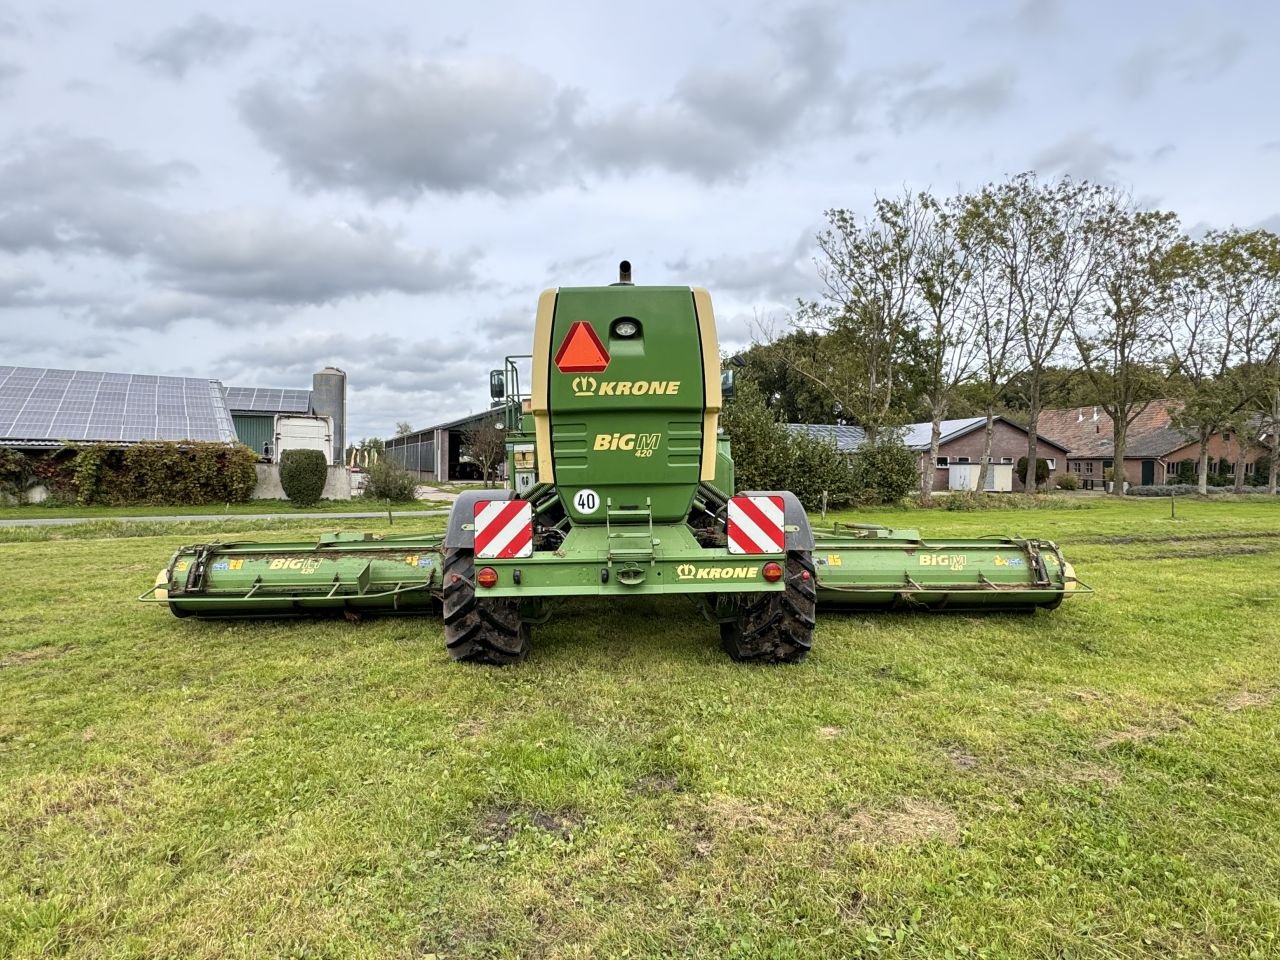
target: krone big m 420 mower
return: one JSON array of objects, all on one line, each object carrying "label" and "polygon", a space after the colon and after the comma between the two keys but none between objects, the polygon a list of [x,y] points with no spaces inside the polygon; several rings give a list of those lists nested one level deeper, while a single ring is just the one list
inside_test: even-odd
[{"label": "krone big m 420 mower", "polygon": [[[143,599],[166,603],[176,616],[206,618],[442,611],[446,646],[454,659],[503,664],[521,660],[529,651],[531,625],[547,621],[553,600],[577,595],[610,599],[660,594],[688,594],[719,627],[723,647],[736,660],[795,662],[809,653],[818,606],[918,610],[1053,610],[1067,597],[1086,590],[1052,541],[1004,538],[924,540],[916,531],[860,526],[816,534],[799,500],[789,491],[735,491],[728,439],[717,432],[723,385],[710,295],[700,288],[632,285],[625,260],[617,285],[546,290],[538,302],[532,357],[514,357],[491,376],[491,390],[507,435],[508,488],[466,491],[456,499],[444,535],[331,534],[315,542],[211,543],[180,548]],[[528,394],[520,386],[520,365],[532,361]]]}]

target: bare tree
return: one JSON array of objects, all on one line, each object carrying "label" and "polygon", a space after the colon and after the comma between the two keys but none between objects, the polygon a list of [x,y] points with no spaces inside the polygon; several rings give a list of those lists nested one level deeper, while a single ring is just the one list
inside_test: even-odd
[{"label": "bare tree", "polygon": [[395,437],[405,436],[413,432],[413,427],[408,421],[401,421],[396,423],[395,432]]},{"label": "bare tree", "polygon": [[495,423],[484,422],[464,432],[461,453],[476,462],[481,468],[483,481],[486,487],[490,485],[491,478],[497,465],[504,461],[506,453],[506,436],[504,430]]},{"label": "bare tree", "polygon": [[1073,315],[1070,330],[1079,358],[1100,406],[1113,422],[1113,461],[1117,466],[1117,481],[1113,486],[1114,495],[1124,496],[1123,468],[1129,427],[1160,393],[1164,378],[1157,364],[1164,358],[1157,330],[1169,284],[1168,255],[1180,239],[1176,214],[1137,210],[1127,196],[1111,193],[1109,201],[1095,209],[1086,225],[1095,253],[1092,264],[1094,284],[1089,297]]}]

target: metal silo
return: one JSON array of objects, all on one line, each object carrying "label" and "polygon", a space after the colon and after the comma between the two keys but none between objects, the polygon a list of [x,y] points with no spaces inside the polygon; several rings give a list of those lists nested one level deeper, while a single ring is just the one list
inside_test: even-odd
[{"label": "metal silo", "polygon": [[313,411],[317,415],[331,417],[333,422],[333,450],[332,463],[343,464],[346,449],[345,428],[346,390],[346,375],[343,370],[329,366],[313,375],[312,398]]}]

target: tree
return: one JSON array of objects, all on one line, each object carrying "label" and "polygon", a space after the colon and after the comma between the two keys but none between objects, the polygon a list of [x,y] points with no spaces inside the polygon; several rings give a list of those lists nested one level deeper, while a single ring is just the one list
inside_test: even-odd
[{"label": "tree", "polygon": [[1037,459],[1038,421],[1044,402],[1044,373],[1056,358],[1069,325],[1087,295],[1092,278],[1095,252],[1086,226],[1097,207],[1108,202],[1104,188],[1066,177],[1042,184],[1033,173],[1024,173],[1002,184],[986,186],[966,203],[967,230],[982,243],[995,273],[995,281],[1005,288],[1009,330],[1025,374],[1028,429],[1028,469],[1025,481],[1027,490],[1036,490],[1034,468]]},{"label": "tree", "polygon": [[1171,355],[1173,371],[1188,385],[1185,403],[1176,420],[1199,444],[1198,490],[1207,493],[1209,469],[1208,445],[1211,438],[1267,392],[1271,372],[1280,361],[1280,238],[1266,230],[1244,232],[1235,229],[1210,232],[1198,242],[1188,241],[1178,244],[1170,256],[1171,286],[1160,333]]},{"label": "tree", "polygon": [[925,227],[930,217],[923,198],[907,193],[896,199],[876,198],[873,217],[865,218],[843,209],[827,210],[828,229],[816,237],[822,255],[817,269],[824,288],[819,301],[802,303],[794,321],[802,328],[823,332],[826,369],[820,372],[794,368],[823,387],[839,405],[843,415],[861,425],[872,439],[891,420],[891,413],[901,399],[896,391],[903,357],[902,346],[910,326],[912,298],[916,290],[917,259]]},{"label": "tree", "polygon": [[[1161,393],[1162,378],[1157,366],[1162,350],[1157,334],[1161,308],[1169,286],[1168,256],[1180,237],[1176,214],[1136,209],[1128,198],[1112,193],[1110,200],[1093,211],[1085,227],[1094,248],[1093,281],[1088,298],[1071,318],[1070,332],[1097,403],[1113,422],[1114,463],[1124,464],[1129,426]],[[1112,493],[1124,497],[1124,483],[1113,484]]]},{"label": "tree", "polygon": [[468,457],[480,466],[485,487],[490,486],[490,481],[497,465],[504,461],[506,453],[506,436],[504,430],[496,422],[490,422],[486,421],[467,430],[464,434],[461,455]]},{"label": "tree", "polygon": [[997,403],[1003,389],[1014,372],[1013,307],[1013,292],[987,225],[989,200],[981,194],[963,197],[958,202],[962,211],[957,224],[957,239],[965,250],[970,274],[968,299],[973,315],[977,355],[977,371],[972,389],[973,398],[982,409],[985,419],[983,452],[980,459],[977,489],[984,490],[990,462]]},{"label": "tree", "polygon": [[1272,495],[1277,494],[1277,483],[1280,472],[1280,368],[1280,363],[1273,370],[1276,375],[1266,391],[1265,399],[1259,404],[1260,410],[1258,421],[1258,442],[1267,452],[1267,492]]},{"label": "tree", "polygon": [[815,378],[798,372],[802,369],[812,372],[823,370],[830,351],[823,345],[823,334],[810,330],[795,330],[771,342],[757,343],[734,359],[742,365],[737,367],[736,382],[739,386],[749,381],[757,387],[766,404],[783,422],[802,423],[840,423],[840,407],[830,390],[818,381],[830,378],[830,370]]},{"label": "tree", "polygon": [[396,423],[395,430],[395,436],[398,437],[407,435],[413,432],[413,427],[408,421],[400,421]]},{"label": "tree", "polygon": [[972,250],[961,241],[958,229],[963,213],[963,202],[954,199],[942,206],[929,194],[921,194],[921,202],[930,216],[923,226],[915,278],[919,308],[916,313],[922,393],[931,421],[930,451],[921,464],[921,500],[929,502],[935,481],[942,420],[946,418],[957,389],[974,374],[981,355],[976,312],[970,308],[970,291]]}]

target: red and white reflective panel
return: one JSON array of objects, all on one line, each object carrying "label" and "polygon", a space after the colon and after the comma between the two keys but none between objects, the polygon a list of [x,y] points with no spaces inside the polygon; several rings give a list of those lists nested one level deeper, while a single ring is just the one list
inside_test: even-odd
[{"label": "red and white reflective panel", "polygon": [[532,556],[532,515],[530,502],[520,500],[498,501],[480,500],[475,503],[474,524],[475,556],[485,559],[506,559]]},{"label": "red and white reflective panel", "polygon": [[785,547],[783,498],[779,496],[735,496],[729,500],[727,517],[728,547],[731,554],[758,554],[783,552]]}]

